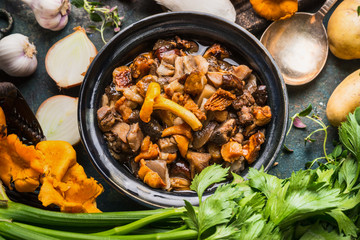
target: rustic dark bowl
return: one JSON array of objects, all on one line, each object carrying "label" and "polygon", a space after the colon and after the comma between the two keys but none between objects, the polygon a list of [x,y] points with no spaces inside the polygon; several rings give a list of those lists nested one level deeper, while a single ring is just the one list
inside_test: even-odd
[{"label": "rustic dark bowl", "polygon": [[[99,107],[105,87],[111,83],[113,69],[121,65],[127,64],[139,54],[151,48],[155,41],[161,38],[168,38],[177,35],[186,39],[194,39],[209,45],[216,42],[222,44],[233,54],[233,58],[240,62],[247,64],[256,74],[267,87],[269,96],[268,103],[272,110],[273,117],[266,130],[266,141],[263,145],[258,160],[249,167],[258,169],[263,165],[266,171],[271,167],[281,148],[285,135],[288,117],[288,100],[285,85],[280,72],[274,61],[268,52],[254,36],[239,26],[220,18],[211,15],[191,12],[173,12],[155,15],[144,19],[133,24],[120,32],[100,51],[89,67],[80,91],[78,116],[81,139],[94,165],[104,178],[116,189],[145,205],[151,207],[184,206],[184,198],[194,205],[198,203],[197,195],[193,192],[169,192],[151,188],[135,177],[120,163],[110,155],[107,145],[97,124],[96,112]],[[247,168],[241,175],[246,176]],[[205,193],[205,197],[212,192]]]}]

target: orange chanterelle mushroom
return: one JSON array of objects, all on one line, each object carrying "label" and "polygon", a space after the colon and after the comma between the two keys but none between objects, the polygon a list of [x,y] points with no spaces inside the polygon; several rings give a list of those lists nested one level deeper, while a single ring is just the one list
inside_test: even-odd
[{"label": "orange chanterelle mushroom", "polygon": [[298,1],[296,0],[249,0],[252,5],[256,13],[265,18],[268,20],[276,21],[277,20],[283,20],[289,18],[297,12],[298,8]]},{"label": "orange chanterelle mushroom", "polygon": [[44,206],[54,204],[60,207],[61,211],[68,212],[101,212],[96,206],[95,198],[102,193],[103,187],[92,178],[88,178],[82,167],[76,161],[76,152],[69,142],[61,141],[43,141],[34,146],[28,146],[22,143],[16,134],[7,135],[5,114],[0,106],[0,178],[10,190],[14,189],[20,192],[33,192],[40,186],[39,196],[38,197]]}]

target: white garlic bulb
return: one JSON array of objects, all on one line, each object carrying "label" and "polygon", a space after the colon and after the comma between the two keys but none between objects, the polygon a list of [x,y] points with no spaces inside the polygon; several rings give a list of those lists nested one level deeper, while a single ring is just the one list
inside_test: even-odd
[{"label": "white garlic bulb", "polygon": [[71,5],[69,0],[22,0],[30,6],[34,13],[36,19],[40,26],[47,29],[54,31],[58,31],[64,28],[68,21],[68,16],[71,9]]},{"label": "white garlic bulb", "polygon": [[0,40],[0,69],[7,73],[8,75],[18,77],[22,77],[31,75],[35,71],[37,67],[36,50],[35,46],[29,42],[28,37],[18,33],[12,34],[5,37]]},{"label": "white garlic bulb", "polygon": [[196,11],[208,13],[216,15],[225,18],[230,21],[235,22],[236,18],[236,13],[235,9],[230,0],[174,0],[156,0],[156,2],[162,5],[172,11]]}]

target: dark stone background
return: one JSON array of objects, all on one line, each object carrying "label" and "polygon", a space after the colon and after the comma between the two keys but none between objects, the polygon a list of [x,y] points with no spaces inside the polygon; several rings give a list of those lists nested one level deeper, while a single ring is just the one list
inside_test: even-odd
[{"label": "dark stone background", "polygon": [[[72,32],[74,27],[79,26],[86,27],[91,23],[85,10],[73,7],[68,24],[62,31],[54,32],[41,28],[37,23],[31,10],[19,0],[0,0],[0,6],[14,15],[14,27],[11,33],[21,33],[29,37],[30,41],[36,45],[38,53],[38,68],[32,76],[24,78],[13,78],[0,71],[0,81],[11,81],[19,88],[32,109],[35,113],[41,103],[50,96],[62,94],[78,97],[79,87],[68,89],[59,89],[46,73],[44,61],[48,49],[56,42]],[[309,84],[297,87],[288,87],[288,91],[290,103],[290,116],[302,110],[311,102],[317,113],[327,122],[325,115],[326,103],[335,87],[348,75],[359,68],[360,64],[359,60],[348,61],[337,59],[330,53],[325,67],[316,79]],[[282,177],[288,177],[292,171],[304,168],[305,163],[323,155],[322,148],[323,133],[319,133],[313,137],[319,141],[304,146],[304,137],[318,127],[309,121],[307,130],[293,130],[286,140],[287,145],[295,150],[292,154],[281,152],[277,159],[278,165],[270,170],[270,173]],[[78,143],[76,147],[79,163],[83,165],[88,175],[95,178],[105,187],[105,191],[97,200],[99,208],[104,211],[113,211],[139,209],[143,207],[110,187],[96,171],[82,145]],[[161,12],[164,10],[152,0],[106,0],[105,3],[111,6],[118,5],[120,16],[125,16],[122,27],[126,27],[132,23],[147,16]],[[252,9],[248,0],[232,0],[237,10],[237,23],[250,30],[259,38],[262,32],[269,23],[255,14]],[[299,0],[299,11],[316,12],[325,0]],[[329,139],[327,145],[328,153],[333,149],[332,140],[337,138],[337,132],[335,128],[329,127]],[[99,51],[103,44],[98,33],[88,35]],[[106,35],[107,39],[112,38],[113,34],[110,30]],[[0,18],[0,28],[7,24]],[[323,21],[326,25],[332,10]]]}]

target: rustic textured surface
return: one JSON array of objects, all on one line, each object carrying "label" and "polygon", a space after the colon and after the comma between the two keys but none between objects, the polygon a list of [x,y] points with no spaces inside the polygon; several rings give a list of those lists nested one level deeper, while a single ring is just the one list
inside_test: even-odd
[{"label": "rustic textured surface", "polygon": [[[34,112],[45,99],[56,94],[62,94],[74,96],[78,96],[79,86],[69,90],[60,90],[46,73],[44,63],[46,52],[54,43],[72,32],[72,28],[79,26],[86,27],[89,23],[89,19],[83,10],[73,7],[68,25],[62,31],[54,32],[43,29],[37,24],[31,10],[19,0],[0,0],[0,6],[13,14],[14,18],[14,27],[11,33],[21,33],[28,36],[30,40],[36,45],[38,53],[38,69],[32,76],[25,78],[12,78],[0,71],[0,81],[12,81],[19,88]],[[303,109],[311,102],[319,115],[324,118],[326,123],[325,111],[327,100],[334,89],[346,76],[356,70],[360,64],[359,60],[346,61],[337,59],[330,52],[327,63],[321,74],[313,81],[306,85],[298,87],[288,87],[290,103],[290,116]],[[310,122],[306,130],[293,130],[286,141],[288,146],[296,150],[291,154],[281,152],[277,160],[280,163],[269,172],[280,177],[289,176],[293,170],[304,168],[305,163],[317,157],[323,156],[322,149],[323,133],[314,136],[318,141],[305,146],[303,138],[311,131],[318,127]],[[83,147],[80,143],[76,148],[79,161],[85,168],[88,175],[93,177],[105,186],[105,191],[98,199],[99,208],[104,211],[113,210],[124,210],[144,208],[112,189],[94,169]],[[151,0],[107,0],[108,5],[118,5],[120,14],[125,16],[123,28],[142,18],[162,11],[161,7]],[[238,11],[238,17],[237,22],[249,29],[259,37],[268,23],[255,15],[250,7],[248,0],[234,0]],[[300,11],[315,12],[324,1],[300,0]],[[99,35],[96,33],[89,36],[99,50],[103,45]],[[336,129],[330,127],[329,131],[328,152],[332,149],[332,141],[336,135]],[[4,21],[0,19],[0,28],[6,25]],[[110,38],[113,34],[109,31],[106,38]],[[324,21],[326,23],[331,11]]]}]

